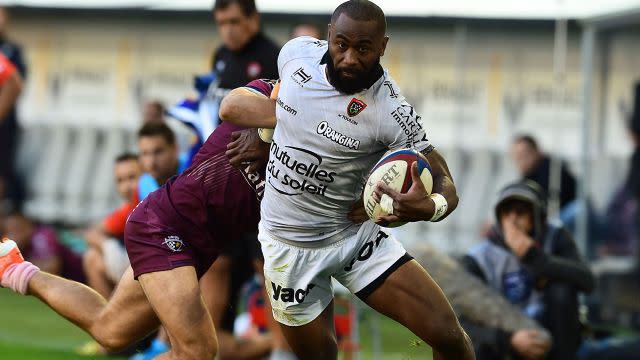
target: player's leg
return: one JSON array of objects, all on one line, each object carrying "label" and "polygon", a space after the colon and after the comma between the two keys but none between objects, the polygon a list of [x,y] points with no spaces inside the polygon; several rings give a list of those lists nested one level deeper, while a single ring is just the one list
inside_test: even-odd
[{"label": "player's leg", "polygon": [[40,299],[55,311],[87,332],[101,345],[109,351],[116,351],[124,348],[138,340],[143,338],[158,327],[159,322],[147,300],[138,282],[133,279],[133,271],[129,268],[116,288],[109,303],[96,292],[85,285],[43,272],[38,272],[29,280],[28,289],[30,294]]},{"label": "player's leg", "polygon": [[369,294],[359,294],[367,304],[379,312],[399,322],[432,346],[435,359],[474,359],[473,347],[470,340],[460,325],[453,310],[442,291],[425,270],[414,259],[400,266],[387,277],[378,288]]},{"label": "player's leg", "polygon": [[291,326],[280,323],[282,332],[291,348],[299,359],[310,360],[326,360],[337,359],[338,350],[337,341],[334,328],[333,311],[333,302],[331,302],[319,316],[309,323],[301,326]]},{"label": "player's leg", "polygon": [[[265,308],[265,313],[267,320],[267,326],[269,333],[271,336],[271,353],[270,360],[274,360],[291,359],[295,358],[293,351],[289,345],[283,333],[283,331],[279,323],[274,319],[271,304],[268,298],[269,296],[263,287],[262,289],[263,297],[265,300],[264,304]],[[264,284],[264,260],[260,252],[259,256],[254,260],[253,265],[256,272]],[[259,247],[256,251],[260,251]]]},{"label": "player's leg", "polygon": [[371,222],[366,222],[360,228],[354,239],[345,243],[344,248],[349,252],[346,265],[333,276],[374,309],[396,320],[408,328],[423,340],[433,347],[436,359],[449,359],[464,360],[473,358],[473,350],[450,305],[440,289],[423,268],[408,255],[402,245],[384,230]]},{"label": "player's leg", "polygon": [[171,344],[171,350],[161,355],[156,359],[189,360],[213,359],[217,352],[217,339],[212,319],[203,301],[195,269],[191,266],[182,266],[170,270],[147,273],[140,275],[138,279],[154,310],[168,334]]},{"label": "player's leg", "polygon": [[209,269],[200,280],[200,286],[205,304],[210,313],[216,327],[219,346],[219,355],[220,359],[261,359],[268,355],[271,348],[271,342],[270,337],[262,335],[254,337],[250,339],[240,339],[235,337],[234,334],[222,328],[222,323],[227,307],[229,297],[230,279],[230,273],[232,270],[232,259],[228,256],[220,256]]},{"label": "player's leg", "polygon": [[102,296],[108,299],[113,289],[113,285],[106,275],[106,268],[102,254],[94,247],[89,247],[83,257],[83,267],[87,280],[88,285]]},{"label": "player's leg", "polygon": [[224,255],[220,255],[213,264],[200,280],[200,285],[205,303],[216,326],[222,323],[222,319],[228,304],[229,297],[230,277],[232,262],[231,257]]},{"label": "player's leg", "polygon": [[330,275],[327,266],[331,267],[336,256],[334,252],[328,252],[324,249],[306,248],[285,243],[271,238],[265,233],[261,232],[259,237],[264,257],[264,273],[266,292],[270,302],[273,317],[279,324],[287,343],[299,359],[337,359],[337,341],[335,335],[333,319],[333,292]]}]

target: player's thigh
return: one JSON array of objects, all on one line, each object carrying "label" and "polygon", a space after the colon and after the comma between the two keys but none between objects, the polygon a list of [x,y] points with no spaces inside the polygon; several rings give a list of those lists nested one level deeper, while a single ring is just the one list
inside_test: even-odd
[{"label": "player's thigh", "polygon": [[155,312],[169,335],[173,350],[176,356],[187,359],[192,358],[204,358],[204,356],[213,356],[217,350],[217,342],[213,323],[203,301],[195,269],[191,266],[183,266],[169,270],[146,273],[139,276],[139,280],[145,293]]},{"label": "player's thigh", "polygon": [[232,267],[232,261],[230,257],[225,255],[220,255],[200,280],[200,287],[206,306],[210,313],[215,325],[220,325],[222,321],[229,299],[230,275]]},{"label": "player's thigh", "polygon": [[94,323],[91,333],[105,342],[110,346],[108,347],[118,348],[129,344],[143,338],[157,329],[160,323],[149,302],[139,282],[134,279],[131,267],[129,267],[117,285],[111,298],[99,316],[99,320]]},{"label": "player's thigh", "polygon": [[425,341],[433,345],[445,345],[450,342],[456,341],[461,329],[454,312],[442,291],[425,269],[414,260],[412,260],[403,264],[394,271],[370,294],[363,299],[369,306],[381,313],[401,323]]},{"label": "player's thigh", "polygon": [[298,358],[308,360],[329,360],[337,358],[337,342],[335,334],[333,315],[333,301],[323,311],[321,314],[312,321],[302,326],[291,326],[280,324],[282,332],[291,348]]}]

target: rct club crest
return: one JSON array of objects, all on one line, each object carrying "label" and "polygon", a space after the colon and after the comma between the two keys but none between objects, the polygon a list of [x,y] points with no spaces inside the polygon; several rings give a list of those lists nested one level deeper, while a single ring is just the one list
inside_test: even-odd
[{"label": "rct club crest", "polygon": [[170,249],[174,252],[179,252],[183,250],[184,246],[184,242],[177,236],[167,236],[164,241],[163,244],[164,244]]},{"label": "rct club crest", "polygon": [[351,117],[355,116],[362,112],[366,107],[367,105],[362,101],[355,98],[352,98],[352,99],[349,104],[347,110],[347,114]]}]

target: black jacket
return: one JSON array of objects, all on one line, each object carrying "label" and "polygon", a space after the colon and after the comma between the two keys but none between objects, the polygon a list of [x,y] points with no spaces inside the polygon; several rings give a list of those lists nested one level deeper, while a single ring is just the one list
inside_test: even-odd
[{"label": "black jacket", "polygon": [[[577,185],[575,177],[569,172],[567,165],[563,162],[561,166],[560,203],[561,208],[576,199],[577,189]],[[531,180],[537,183],[545,190],[546,194],[549,194],[549,190],[550,185],[549,181],[551,161],[549,157],[544,157],[540,162],[536,168],[524,176],[525,179]]]},{"label": "black jacket", "polygon": [[278,79],[277,57],[281,48],[261,32],[252,38],[242,50],[234,52],[222,46],[215,51],[212,60],[212,70],[216,72],[219,80],[219,86],[224,89],[232,89],[243,86],[253,80],[262,78],[273,79]]}]

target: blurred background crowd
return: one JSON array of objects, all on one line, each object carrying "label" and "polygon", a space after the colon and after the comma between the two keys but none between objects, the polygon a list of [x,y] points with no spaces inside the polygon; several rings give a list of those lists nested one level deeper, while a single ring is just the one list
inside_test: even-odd
[{"label": "blurred background crowd", "polygon": [[[559,343],[581,358],[620,358],[640,350],[632,335],[640,330],[640,211],[640,13],[640,2],[621,11],[587,20],[563,13],[532,16],[447,14],[443,16],[408,15],[410,10],[388,15],[390,42],[383,63],[423,118],[432,142],[447,158],[462,201],[456,212],[440,224],[410,224],[394,230],[409,249],[425,243],[460,260],[462,265],[550,331],[553,350],[537,356],[535,333],[489,329],[470,330],[480,358],[570,359],[557,353]],[[280,48],[288,39],[306,34],[324,40],[330,11],[339,1],[319,10],[293,7],[287,11],[264,1],[219,0],[212,4],[206,0],[192,9],[99,6],[90,8],[27,6],[0,6],[0,233],[17,241],[27,259],[46,271],[83,281],[107,298],[129,263],[122,241],[127,216],[140,200],[186,167],[201,144],[218,125],[217,106],[227,92],[256,78],[277,78],[276,60]],[[249,249],[234,255],[229,281],[229,314],[219,321],[230,333],[241,331],[257,350],[244,358],[264,358],[274,343],[261,338],[266,328],[260,281],[254,275]],[[525,239],[515,232],[496,233],[495,223],[507,215],[526,212],[542,217],[540,226],[558,227],[558,240],[545,240],[542,232]],[[357,328],[350,298],[336,320],[347,356],[357,357]],[[536,184],[533,196],[519,205],[499,190],[509,183],[526,179]],[[485,264],[495,251],[483,245],[502,243],[500,250],[517,270],[500,272]],[[561,330],[536,316],[541,306],[570,316]],[[525,271],[542,273],[560,288],[517,277]],[[490,279],[514,276],[514,289],[504,289]],[[229,339],[229,358],[241,358],[238,344]],[[593,357],[603,349],[610,357]],[[100,349],[88,347],[86,353],[100,353]],[[151,346],[162,348],[162,341],[154,341]]]}]

